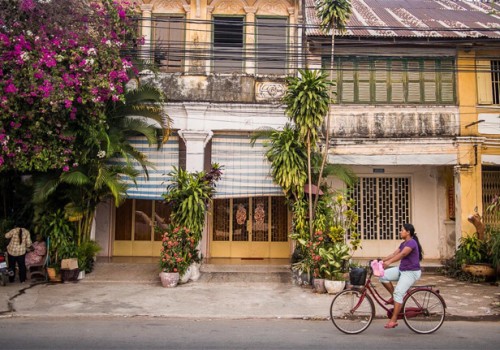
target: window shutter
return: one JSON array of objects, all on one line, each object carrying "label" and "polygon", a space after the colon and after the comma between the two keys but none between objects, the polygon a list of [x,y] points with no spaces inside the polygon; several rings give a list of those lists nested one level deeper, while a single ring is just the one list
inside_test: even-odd
[{"label": "window shutter", "polygon": [[257,35],[257,72],[260,74],[275,74],[282,75],[286,74],[287,42],[287,18],[258,18],[256,31]]},{"label": "window shutter", "polygon": [[423,63],[424,69],[423,67],[424,90],[424,98],[425,102],[437,102],[437,86],[436,75],[437,77],[436,70],[436,62],[433,60],[425,60]]},{"label": "window shutter", "polygon": [[387,61],[378,60],[374,62],[374,70],[375,70],[374,74],[375,78],[375,89],[374,93],[375,97],[375,102],[379,102],[383,103],[388,102],[388,93],[389,71],[389,67]]},{"label": "window shutter", "polygon": [[455,69],[453,61],[441,61],[441,78],[440,101],[444,103],[455,103],[455,88],[454,79],[455,81],[454,69]]},{"label": "window shutter", "polygon": [[343,103],[354,102],[354,66],[353,62],[344,61],[342,64],[342,94],[341,98]]},{"label": "window shutter", "polygon": [[489,60],[480,60],[476,62],[476,69],[478,96],[478,104],[488,105],[493,103],[492,84],[491,69],[491,64]]},{"label": "window shutter", "polygon": [[161,71],[168,72],[182,72],[182,63],[184,56],[184,17],[168,16],[159,16],[155,17],[154,26],[154,61],[159,67]]},{"label": "window shutter", "polygon": [[390,102],[395,103],[401,103],[405,101],[404,84],[404,66],[402,61],[391,61],[391,68],[390,72],[391,76],[390,78],[391,84],[391,97]]},{"label": "window shutter", "polygon": [[420,77],[421,75],[421,71],[420,62],[416,61],[408,61],[407,71],[408,81],[408,102],[413,103],[421,103],[421,81]]},{"label": "window shutter", "polygon": [[371,74],[371,68],[369,62],[359,62],[357,71],[358,77],[358,97],[357,102],[371,102],[371,91],[370,87],[371,81],[370,82]]}]

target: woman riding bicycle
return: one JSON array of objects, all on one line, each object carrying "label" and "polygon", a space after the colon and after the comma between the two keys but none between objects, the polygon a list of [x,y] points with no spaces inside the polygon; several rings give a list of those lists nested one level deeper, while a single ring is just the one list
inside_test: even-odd
[{"label": "woman riding bicycle", "polygon": [[[404,295],[409,289],[421,276],[420,262],[423,256],[423,252],[415,231],[413,224],[404,224],[401,229],[400,235],[403,240],[398,249],[382,260],[385,270],[384,276],[379,279],[382,284],[389,292],[394,297],[390,299],[389,303],[394,303],[394,308],[391,319],[384,327],[387,328],[394,328],[398,326],[397,318],[402,306]],[[386,268],[401,259],[399,267]],[[396,287],[393,286],[392,281],[398,281]]]}]

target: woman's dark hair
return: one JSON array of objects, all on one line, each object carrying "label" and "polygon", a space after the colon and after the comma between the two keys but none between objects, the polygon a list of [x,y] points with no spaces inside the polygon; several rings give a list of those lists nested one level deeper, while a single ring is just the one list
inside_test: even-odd
[{"label": "woman's dark hair", "polygon": [[407,223],[403,225],[403,228],[410,233],[410,235],[416,242],[418,247],[419,253],[419,260],[421,261],[423,258],[423,250],[420,243],[416,233],[415,230],[414,226],[411,224]]},{"label": "woman's dark hair", "polygon": [[19,240],[19,244],[22,245],[22,228],[19,228],[18,235]]}]

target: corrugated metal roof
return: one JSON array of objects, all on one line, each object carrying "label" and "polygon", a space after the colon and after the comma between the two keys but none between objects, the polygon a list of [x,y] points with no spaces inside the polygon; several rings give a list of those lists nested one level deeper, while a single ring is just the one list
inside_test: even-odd
[{"label": "corrugated metal roof", "polygon": [[[347,26],[347,32],[339,36],[386,37],[443,38],[500,38],[500,7],[497,1],[492,2],[486,1],[448,0],[351,0],[352,8],[352,14]],[[315,5],[316,0],[306,0],[306,20],[307,26],[306,35],[311,36],[326,36],[319,28],[320,21],[316,14]]]}]

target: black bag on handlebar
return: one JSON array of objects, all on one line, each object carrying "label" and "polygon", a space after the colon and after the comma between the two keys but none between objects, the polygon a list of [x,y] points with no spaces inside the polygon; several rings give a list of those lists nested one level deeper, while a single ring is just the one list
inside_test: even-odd
[{"label": "black bag on handlebar", "polygon": [[349,275],[350,279],[350,284],[353,285],[364,285],[366,281],[367,271],[365,268],[352,268]]}]

